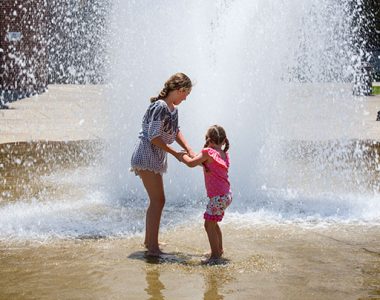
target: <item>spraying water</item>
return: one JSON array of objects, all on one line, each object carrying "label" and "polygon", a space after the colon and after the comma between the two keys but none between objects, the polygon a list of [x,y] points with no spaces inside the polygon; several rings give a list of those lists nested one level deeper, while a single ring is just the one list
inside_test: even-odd
[{"label": "spraying water", "polygon": [[[108,46],[109,88],[107,92],[108,138],[104,165],[98,167],[49,175],[45,179],[49,184],[62,186],[69,191],[80,182],[86,182],[76,194],[57,197],[55,193],[0,206],[0,228],[6,228],[2,235],[32,238],[130,235],[142,232],[147,198],[140,179],[129,172],[130,159],[141,125],[141,119],[149,103],[149,98],[158,94],[165,80],[173,73],[184,72],[196,83],[191,94],[179,108],[180,127],[188,142],[196,151],[202,148],[205,131],[210,125],[219,124],[225,128],[231,144],[230,153],[232,164],[229,172],[235,199],[225,221],[242,220],[249,222],[367,222],[374,224],[380,221],[378,187],[378,155],[369,144],[357,141],[363,137],[360,126],[361,99],[352,95],[352,76],[359,69],[363,55],[353,27],[356,12],[350,1],[276,1],[220,0],[211,2],[197,1],[118,1],[114,0],[110,12],[109,38],[105,42]],[[169,172],[164,176],[167,199],[162,223],[164,227],[175,226],[183,220],[200,219],[206,201],[201,168],[189,169],[169,156]]]},{"label": "spraying water", "polygon": [[[128,173],[129,160],[149,97],[158,93],[167,77],[179,70],[187,74],[197,83],[187,101],[180,108],[180,125],[187,139],[194,149],[201,150],[205,131],[211,124],[220,124],[226,128],[231,144],[232,165],[230,174],[235,197],[234,207],[236,211],[267,212],[283,218],[307,218],[311,216],[324,219],[379,219],[370,211],[378,206],[377,185],[374,180],[377,161],[368,163],[365,156],[352,153],[363,153],[364,146],[354,140],[360,136],[361,99],[352,95],[352,74],[357,69],[361,59],[358,42],[354,48],[353,21],[355,13],[350,1],[295,1],[289,2],[267,1],[216,1],[210,4],[194,0],[190,3],[161,1],[153,4],[143,2],[114,2],[112,40],[115,44],[113,50],[111,107],[112,125],[113,190],[125,197],[132,194],[143,198],[145,193],[139,180]],[[171,205],[201,206],[204,193],[201,170],[190,170],[171,159],[165,182]]]}]

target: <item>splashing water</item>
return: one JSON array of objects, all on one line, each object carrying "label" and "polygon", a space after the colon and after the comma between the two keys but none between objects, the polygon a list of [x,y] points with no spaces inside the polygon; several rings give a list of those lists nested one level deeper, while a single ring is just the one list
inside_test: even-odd
[{"label": "splashing water", "polygon": [[[149,103],[149,98],[158,94],[165,80],[174,72],[184,72],[196,83],[191,94],[179,108],[181,130],[194,150],[201,150],[205,131],[210,125],[221,124],[226,130],[231,144],[230,153],[232,164],[229,172],[235,199],[229,210],[229,220],[243,219],[249,222],[368,222],[375,225],[380,221],[380,203],[378,193],[378,156],[376,147],[361,140],[361,98],[352,96],[352,76],[360,67],[363,53],[355,35],[354,21],[356,12],[350,1],[324,0],[320,1],[224,0],[210,2],[198,1],[115,1],[111,3],[109,37],[103,41],[108,45],[109,76],[110,80],[107,92],[109,143],[105,153],[106,161],[99,171],[92,168],[74,178],[96,182],[84,186],[81,192],[62,201],[53,195],[42,200],[27,200],[0,206],[0,227],[5,228],[3,236],[38,237],[45,238],[51,236],[65,237],[129,235],[143,230],[144,212],[147,200],[141,181],[128,171],[133,147],[140,129],[142,117]],[[206,202],[201,168],[189,169],[169,156],[169,170],[164,179],[167,199],[163,221],[164,227],[200,217]],[[47,178],[64,187],[73,174],[69,172]],[[82,70],[83,80],[90,76]]]},{"label": "splashing water", "polygon": [[[144,1],[126,3],[115,1],[113,14],[112,88],[110,102],[112,148],[111,155],[113,190],[125,196],[144,192],[140,181],[128,173],[129,161],[144,112],[149,103],[149,97],[158,93],[164,81],[173,73],[180,71],[189,75],[196,83],[187,101],[180,106],[180,126],[189,142],[197,151],[202,147],[204,134],[208,126],[217,123],[225,127],[231,143],[232,164],[230,174],[235,200],[232,210],[253,212],[263,210],[283,216],[306,218],[312,215],[323,218],[379,220],[379,215],[369,212],[378,207],[376,162],[363,155],[367,146],[356,141],[360,136],[361,99],[353,96],[352,75],[361,63],[361,49],[353,33],[355,9],[348,1],[260,1],[217,1],[210,3],[195,1],[190,3],[160,1],[150,6]],[[201,169],[190,170],[170,158],[168,173],[165,177],[168,198],[177,203],[199,205],[204,196]]]}]

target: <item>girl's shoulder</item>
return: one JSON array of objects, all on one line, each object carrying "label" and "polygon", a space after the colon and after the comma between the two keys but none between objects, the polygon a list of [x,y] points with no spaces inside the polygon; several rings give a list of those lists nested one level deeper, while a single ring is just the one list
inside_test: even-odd
[{"label": "girl's shoulder", "polygon": [[213,160],[214,161],[220,165],[221,165],[228,168],[229,166],[229,157],[228,153],[225,153],[225,157],[223,158],[218,151],[212,148],[208,147],[202,149],[202,154],[207,155],[207,156],[212,158]]},{"label": "girl's shoulder", "polygon": [[152,103],[151,104],[148,109],[148,110],[161,111],[162,111],[169,114],[176,114],[178,110],[176,106],[173,111],[170,111],[170,110],[167,104],[164,100],[160,99]]},{"label": "girl's shoulder", "polygon": [[167,107],[166,102],[160,99],[158,100],[157,100],[149,105],[149,109],[161,108],[165,108]]},{"label": "girl's shoulder", "polygon": [[158,100],[150,104],[147,110],[146,116],[148,120],[151,120],[153,118],[154,120],[159,119],[163,119],[163,118],[169,111],[165,101],[161,100]]}]

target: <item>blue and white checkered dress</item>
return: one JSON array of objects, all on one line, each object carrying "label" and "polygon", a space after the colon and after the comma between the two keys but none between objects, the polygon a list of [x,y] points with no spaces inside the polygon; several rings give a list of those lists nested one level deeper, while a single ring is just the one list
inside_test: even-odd
[{"label": "blue and white checkered dress", "polygon": [[131,161],[131,171],[134,171],[138,175],[138,170],[148,170],[160,174],[166,173],[167,168],[167,152],[150,142],[159,135],[166,144],[170,144],[174,142],[179,130],[178,121],[178,112],[176,108],[171,112],[168,107],[165,101],[161,100],[158,100],[149,106],[143,118],[142,125],[142,129],[139,134],[139,139],[135,146]]}]

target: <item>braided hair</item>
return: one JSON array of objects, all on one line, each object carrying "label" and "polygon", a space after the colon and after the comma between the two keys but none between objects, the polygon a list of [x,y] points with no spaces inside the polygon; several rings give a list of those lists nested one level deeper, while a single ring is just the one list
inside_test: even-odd
[{"label": "braided hair", "polygon": [[221,145],[224,141],[225,145],[223,150],[226,154],[229,148],[229,141],[226,135],[224,128],[218,125],[213,125],[207,130],[206,137],[206,142],[204,146],[205,148],[209,146],[210,142],[211,142],[217,145]]},{"label": "braided hair", "polygon": [[161,91],[158,96],[150,98],[151,103],[155,102],[160,99],[165,99],[171,91],[178,90],[182,88],[190,89],[192,87],[192,83],[189,77],[183,73],[177,73],[173,75],[165,82],[164,87]]}]

